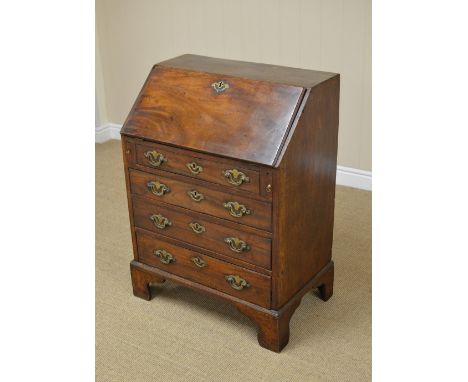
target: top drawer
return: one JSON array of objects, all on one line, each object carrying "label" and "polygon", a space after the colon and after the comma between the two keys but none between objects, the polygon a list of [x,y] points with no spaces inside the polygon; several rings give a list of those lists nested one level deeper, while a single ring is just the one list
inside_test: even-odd
[{"label": "top drawer", "polygon": [[260,180],[260,172],[252,167],[245,165],[239,166],[239,163],[223,159],[208,159],[206,155],[181,150],[157,144],[144,142],[146,143],[136,143],[136,163],[142,166],[164,170],[188,176],[250,192],[259,194]]}]

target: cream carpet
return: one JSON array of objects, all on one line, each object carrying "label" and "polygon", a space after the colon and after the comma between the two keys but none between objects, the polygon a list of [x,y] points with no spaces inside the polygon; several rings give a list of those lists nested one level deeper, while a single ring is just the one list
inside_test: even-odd
[{"label": "cream carpet", "polygon": [[126,381],[224,381],[295,381],[367,381],[371,379],[371,193],[344,187],[337,187],[333,258],[335,262],[335,295],[325,304],[313,292],[306,294],[291,321],[291,332],[289,344],[279,355],[258,346],[255,326],[230,305],[168,282],[161,286],[152,287],[157,295],[149,302],[133,297],[128,264],[132,258],[132,252],[120,141],[112,141],[96,146],[96,380],[109,382]]}]

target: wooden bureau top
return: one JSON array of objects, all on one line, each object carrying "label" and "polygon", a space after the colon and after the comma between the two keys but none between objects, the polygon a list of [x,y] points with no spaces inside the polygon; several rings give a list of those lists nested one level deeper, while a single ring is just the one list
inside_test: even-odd
[{"label": "wooden bureau top", "polygon": [[189,70],[221,74],[261,81],[267,81],[308,88],[311,88],[337,75],[334,73],[303,69],[268,64],[247,62],[209,57],[190,54],[185,54],[160,63],[158,65]]},{"label": "wooden bureau top", "polygon": [[[122,129],[122,134],[197,151],[269,166],[274,166],[307,87],[333,77],[334,74],[260,64],[255,64],[190,55],[184,55],[154,66],[149,75]],[[293,78],[304,85],[291,85]],[[302,77],[309,78],[309,82],[301,81]]]}]

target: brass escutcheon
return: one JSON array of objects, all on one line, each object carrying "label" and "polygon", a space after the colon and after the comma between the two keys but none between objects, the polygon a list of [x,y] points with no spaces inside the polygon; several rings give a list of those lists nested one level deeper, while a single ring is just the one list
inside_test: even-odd
[{"label": "brass escutcheon", "polygon": [[234,201],[230,201],[223,204],[224,207],[229,210],[229,212],[233,217],[237,217],[237,218],[241,217],[245,215],[250,215],[251,212],[246,206]]},{"label": "brass escutcheon", "polygon": [[158,196],[162,196],[166,193],[168,193],[170,192],[170,188],[164,184],[160,183],[156,181],[151,181],[147,183],[147,185],[148,189],[154,194]]},{"label": "brass escutcheon", "polygon": [[251,286],[250,285],[246,280],[242,278],[238,275],[225,275],[225,278],[232,288],[237,290],[241,290],[245,288],[249,288]]},{"label": "brass escutcheon", "polygon": [[170,253],[164,250],[155,250],[153,253],[154,255],[160,259],[161,263],[165,264],[169,264],[175,262],[175,257]]},{"label": "brass escutcheon", "polygon": [[216,92],[219,93],[224,91],[229,88],[229,84],[223,80],[222,80],[212,83],[211,85]]},{"label": "brass escutcheon", "polygon": [[200,174],[203,170],[203,167],[199,165],[198,165],[194,162],[190,162],[192,163],[187,163],[186,165],[192,174],[196,175]]},{"label": "brass escutcheon", "polygon": [[167,218],[163,216],[160,214],[154,214],[150,216],[150,218],[153,222],[156,227],[160,229],[163,229],[169,226],[172,226],[172,222]]},{"label": "brass escutcheon", "polygon": [[228,178],[228,182],[234,185],[239,186],[243,184],[244,183],[249,183],[251,179],[242,172],[236,169],[231,169],[229,170],[224,170],[223,173],[224,177]]},{"label": "brass escutcheon", "polygon": [[236,237],[228,237],[224,239],[224,242],[228,244],[231,250],[238,253],[244,252],[250,250],[250,246],[244,241]]},{"label": "brass escutcheon", "polygon": [[192,261],[197,267],[202,268],[206,267],[207,265],[207,264],[201,257],[197,256],[191,258]]},{"label": "brass escutcheon", "polygon": [[197,234],[198,234],[202,233],[206,231],[205,227],[197,222],[190,222],[189,225],[193,231],[194,232]]},{"label": "brass escutcheon", "polygon": [[196,202],[199,202],[205,199],[203,194],[195,190],[192,190],[187,192],[191,199]]},{"label": "brass escutcheon", "polygon": [[158,167],[165,162],[167,162],[167,158],[161,153],[160,153],[155,150],[151,151],[148,151],[144,153],[144,155],[152,166],[157,167]]}]

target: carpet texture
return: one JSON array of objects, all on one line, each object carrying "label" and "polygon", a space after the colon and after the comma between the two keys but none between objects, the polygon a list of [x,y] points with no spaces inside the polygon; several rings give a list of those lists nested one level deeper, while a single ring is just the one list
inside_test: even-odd
[{"label": "carpet texture", "polygon": [[228,381],[369,381],[371,377],[371,192],[337,186],[333,256],[335,263],[335,279],[334,296],[327,302],[321,301],[313,291],[307,294],[291,320],[291,332],[289,344],[279,355],[262,348],[257,343],[255,326],[231,305],[169,282],[152,288],[156,296],[149,302],[133,297],[129,269],[132,254],[122,157],[119,140],[96,145],[96,380],[109,382],[128,381],[190,381],[195,382]]}]

